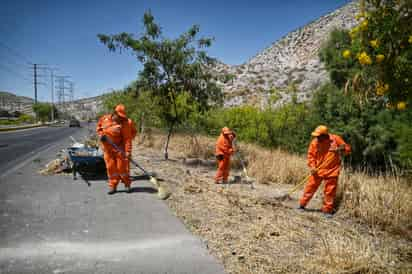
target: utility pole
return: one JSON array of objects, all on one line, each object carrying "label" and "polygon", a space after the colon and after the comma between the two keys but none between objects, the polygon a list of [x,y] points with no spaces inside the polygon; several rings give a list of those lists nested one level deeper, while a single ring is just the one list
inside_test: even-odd
[{"label": "utility pole", "polygon": [[[33,81],[34,87],[34,104],[37,104],[38,102],[38,85],[45,85],[45,83],[43,82],[39,82],[39,78],[41,79],[46,75],[40,75],[38,74],[38,70],[42,70],[47,69],[46,65],[42,64],[35,63],[34,65],[33,63],[33,71],[34,77]],[[38,118],[36,112],[35,114],[36,122]]]},{"label": "utility pole", "polygon": [[37,64],[33,64],[34,68],[34,90],[35,104],[37,104]]},{"label": "utility pole", "polygon": [[53,123],[54,119],[54,71],[55,70],[51,69],[51,120]]},{"label": "utility pole", "polygon": [[51,121],[53,121],[55,120],[54,113],[55,108],[54,105],[54,71],[59,69],[57,68],[48,68],[50,72],[51,82],[50,81],[51,91]]}]

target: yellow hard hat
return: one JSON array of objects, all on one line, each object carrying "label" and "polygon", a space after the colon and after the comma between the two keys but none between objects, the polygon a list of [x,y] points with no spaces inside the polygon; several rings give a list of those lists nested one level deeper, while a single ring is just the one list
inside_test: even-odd
[{"label": "yellow hard hat", "polygon": [[328,130],[327,126],[321,125],[319,125],[311,134],[312,136],[317,137],[321,135],[326,135],[328,134]]}]

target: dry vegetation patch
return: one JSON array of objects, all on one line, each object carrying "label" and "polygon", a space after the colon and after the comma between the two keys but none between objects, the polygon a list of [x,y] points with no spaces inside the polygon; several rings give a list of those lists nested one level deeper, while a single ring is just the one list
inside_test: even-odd
[{"label": "dry vegetation patch", "polygon": [[[170,149],[171,161],[162,161],[161,149],[165,137],[154,133],[148,140],[152,140],[152,144],[146,143],[137,148],[136,158],[145,159],[144,164],[165,179],[173,193],[167,202],[174,212],[194,234],[198,235],[205,242],[211,253],[223,263],[228,273],[408,273],[412,267],[411,223],[412,211],[411,198],[411,187],[398,178],[384,177],[371,177],[361,174],[344,171],[340,179],[339,209],[333,220],[325,219],[317,210],[301,213],[294,209],[301,191],[293,195],[293,201],[282,202],[273,198],[280,192],[285,192],[307,172],[304,158],[277,150],[270,151],[251,145],[242,145],[241,149],[248,163],[249,175],[256,178],[256,189],[252,190],[247,185],[234,184],[223,187],[213,184],[214,168],[200,165],[196,166],[184,165],[180,159],[198,157],[202,159],[210,159],[213,154],[215,139],[182,135],[173,136]],[[311,205],[315,208],[320,206],[321,193],[318,193]],[[232,174],[237,174],[241,171],[233,170]]]}]

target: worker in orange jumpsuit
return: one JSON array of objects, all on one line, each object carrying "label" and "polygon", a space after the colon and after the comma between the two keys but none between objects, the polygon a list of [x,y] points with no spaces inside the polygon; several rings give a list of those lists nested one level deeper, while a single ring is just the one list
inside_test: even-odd
[{"label": "worker in orange jumpsuit", "polygon": [[342,154],[347,155],[351,153],[351,148],[339,135],[329,134],[327,126],[319,125],[312,134],[314,138],[310,143],[307,156],[308,165],[312,174],[304,190],[303,196],[301,197],[300,202],[299,209],[304,210],[307,204],[311,199],[317,190],[322,181],[325,181],[324,192],[324,197],[322,211],[328,218],[332,217],[334,212],[334,200],[336,195],[338,178],[341,167],[341,158]]},{"label": "worker in orange jumpsuit", "polygon": [[[136,133],[136,128],[132,120],[127,118],[127,117],[124,105],[120,104],[114,108],[113,113],[102,116],[98,122],[96,130],[102,144],[104,152],[104,158],[106,165],[109,182],[109,187],[110,189],[108,193],[110,195],[114,194],[117,190],[117,186],[120,180],[124,183],[127,193],[131,193],[131,180],[129,174],[129,162],[128,158],[130,157],[132,149],[132,140]],[[121,152],[117,151],[111,143],[112,142],[123,151]]]},{"label": "worker in orange jumpsuit", "polygon": [[216,148],[215,155],[217,159],[218,163],[218,169],[215,178],[215,183],[217,184],[224,183],[228,183],[228,180],[230,168],[230,156],[234,153],[233,142],[236,136],[235,133],[225,126],[221,131],[221,133],[216,143]]}]

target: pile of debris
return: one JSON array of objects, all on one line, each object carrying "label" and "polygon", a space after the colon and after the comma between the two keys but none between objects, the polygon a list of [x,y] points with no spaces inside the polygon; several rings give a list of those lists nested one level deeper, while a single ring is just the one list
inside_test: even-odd
[{"label": "pile of debris", "polygon": [[103,157],[103,152],[100,148],[98,144],[98,139],[96,135],[91,135],[86,137],[83,143],[76,141],[71,135],[70,137],[73,142],[71,146],[66,149],[64,149],[57,154],[57,158],[51,161],[45,165],[45,167],[39,170],[39,173],[43,175],[64,174],[68,174],[73,171],[74,163],[77,157]]},{"label": "pile of debris", "polygon": [[39,173],[43,175],[50,175],[71,172],[71,168],[69,159],[67,156],[63,158],[58,158],[53,160],[46,164],[45,168],[39,170]]}]

